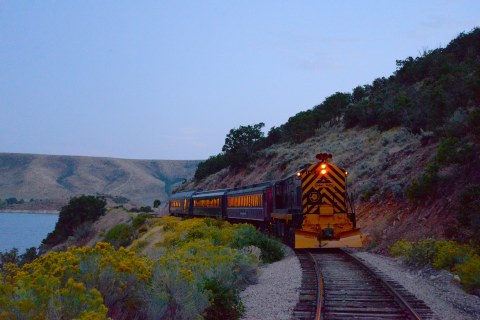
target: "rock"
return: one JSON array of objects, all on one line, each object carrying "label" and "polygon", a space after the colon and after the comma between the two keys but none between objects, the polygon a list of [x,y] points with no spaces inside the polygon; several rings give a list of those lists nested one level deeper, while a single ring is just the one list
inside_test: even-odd
[{"label": "rock", "polygon": [[453,280],[456,282],[460,282],[461,280],[459,276],[458,275],[454,275]]}]

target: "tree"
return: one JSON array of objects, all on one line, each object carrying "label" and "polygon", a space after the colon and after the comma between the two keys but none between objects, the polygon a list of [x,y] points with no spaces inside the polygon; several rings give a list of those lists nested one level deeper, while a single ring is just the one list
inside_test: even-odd
[{"label": "tree", "polygon": [[258,123],[259,124],[245,126],[241,126],[237,129],[231,129],[227,135],[225,141],[222,151],[229,153],[234,153],[238,152],[242,150],[253,151],[252,147],[256,142],[264,136],[263,132],[260,130],[266,125],[262,122]]},{"label": "tree", "polygon": [[241,126],[237,129],[231,129],[227,135],[222,150],[226,155],[229,161],[230,167],[236,168],[244,166],[246,162],[252,159],[252,155],[255,150],[255,144],[264,137],[264,133],[260,130],[266,125],[262,122],[258,123],[259,124],[245,126]]},{"label": "tree", "polygon": [[85,222],[92,222],[96,220],[101,216],[105,214],[106,201],[104,197],[98,196],[87,196],[83,195],[81,196],[72,198],[68,204],[62,208],[59,214],[59,219],[55,226],[55,230],[48,234],[46,238],[41,242],[44,244],[53,246],[62,242],[74,234],[74,230]]},{"label": "tree", "polygon": [[198,181],[225,168],[229,165],[227,157],[224,153],[220,153],[215,156],[210,156],[207,160],[200,162],[194,175],[194,179]]},{"label": "tree", "polygon": [[154,200],[153,205],[154,208],[158,208],[161,204],[161,201],[159,199],[155,199],[157,200]]},{"label": "tree", "polygon": [[37,251],[35,247],[31,247],[27,249],[26,249],[25,253],[21,255],[20,256],[20,265],[23,265],[27,263],[30,263],[38,257],[38,255]]},{"label": "tree", "polygon": [[5,270],[3,269],[6,264],[9,263],[17,264],[19,261],[18,249],[16,248],[12,248],[10,251],[0,252],[0,271],[1,271]]}]

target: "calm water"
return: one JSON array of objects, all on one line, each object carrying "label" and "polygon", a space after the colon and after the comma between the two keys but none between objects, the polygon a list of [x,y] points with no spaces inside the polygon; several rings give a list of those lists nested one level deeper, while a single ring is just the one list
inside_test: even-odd
[{"label": "calm water", "polygon": [[38,248],[38,247],[49,232],[52,232],[58,219],[58,214],[46,214],[12,213],[0,213],[0,251],[3,252],[11,249],[15,247],[19,249],[19,254],[23,254],[27,248],[34,247]]}]

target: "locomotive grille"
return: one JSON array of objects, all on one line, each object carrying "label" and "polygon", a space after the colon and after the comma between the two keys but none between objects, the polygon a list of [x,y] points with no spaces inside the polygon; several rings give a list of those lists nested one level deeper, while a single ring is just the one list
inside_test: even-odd
[{"label": "locomotive grille", "polygon": [[[345,197],[345,173],[339,168],[331,164],[321,162],[313,165],[303,172],[301,176],[302,180],[302,205],[304,214],[310,214],[319,212],[320,205],[324,204],[332,205],[335,213],[346,212]],[[322,169],[326,172],[322,175]]]}]

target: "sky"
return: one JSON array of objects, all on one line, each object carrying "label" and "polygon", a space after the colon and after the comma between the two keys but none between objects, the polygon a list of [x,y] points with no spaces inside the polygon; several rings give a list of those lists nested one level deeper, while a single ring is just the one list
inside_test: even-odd
[{"label": "sky", "polygon": [[480,0],[419,0],[385,1],[381,0],[305,1],[208,1],[0,1],[0,152],[113,157],[118,158],[188,160],[205,159],[220,152],[230,129],[265,122],[265,133],[273,126],[279,126],[297,113],[312,108],[336,92],[351,92],[354,87],[371,83],[376,78],[390,76],[396,69],[395,60],[419,56],[426,50],[444,47],[461,32],[467,32],[480,25]]}]

